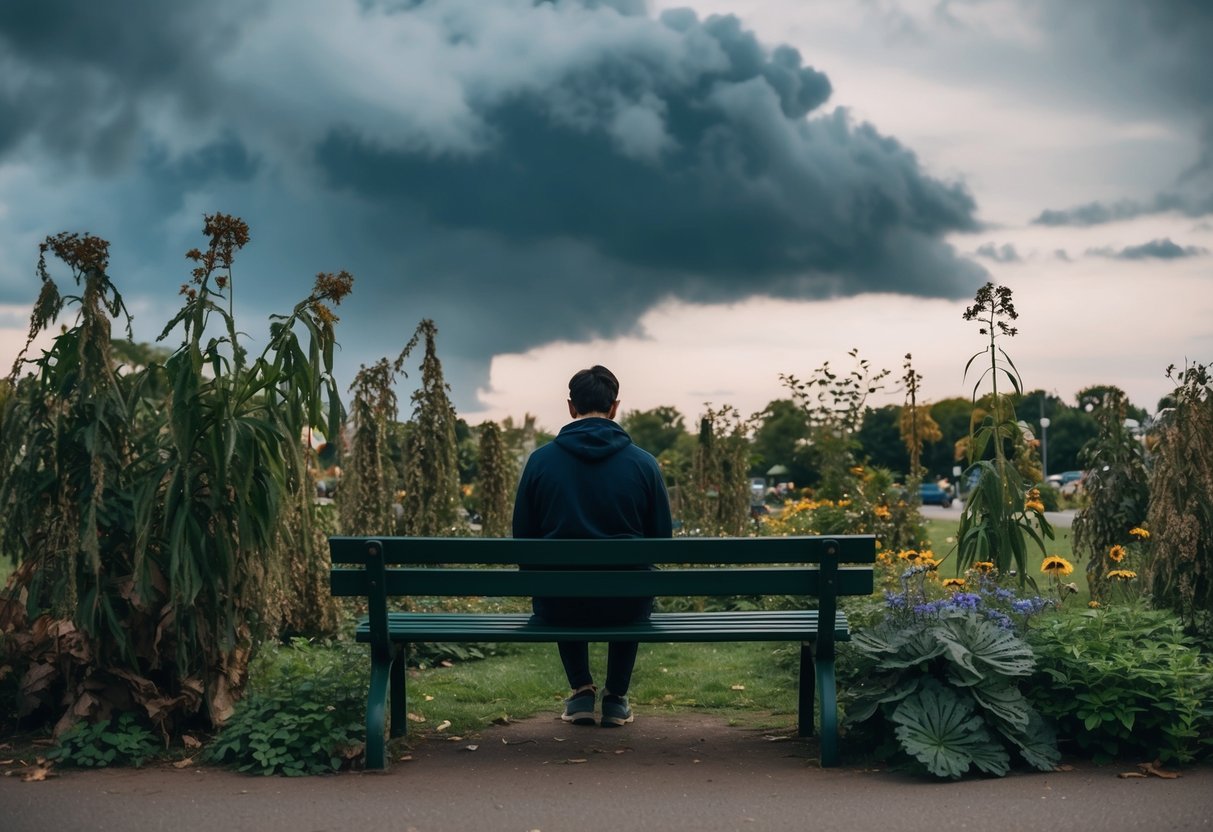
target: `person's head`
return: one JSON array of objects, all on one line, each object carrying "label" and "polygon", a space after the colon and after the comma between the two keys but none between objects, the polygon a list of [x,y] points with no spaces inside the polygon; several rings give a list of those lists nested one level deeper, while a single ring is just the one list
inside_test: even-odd
[{"label": "person's head", "polygon": [[600,365],[596,365],[590,368],[578,371],[569,381],[569,414],[574,418],[595,415],[613,419],[617,411],[619,383],[614,374],[608,369]]}]

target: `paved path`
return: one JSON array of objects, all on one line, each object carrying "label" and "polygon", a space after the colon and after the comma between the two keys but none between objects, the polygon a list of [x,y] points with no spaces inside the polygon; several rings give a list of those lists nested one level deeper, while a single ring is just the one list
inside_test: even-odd
[{"label": "paved path", "polygon": [[639,716],[636,724],[617,730],[570,727],[551,717],[534,718],[457,740],[426,740],[387,774],[351,774],[299,779],[248,777],[212,769],[169,769],[68,772],[40,784],[0,777],[0,828],[6,832],[143,832],[314,832],[368,828],[420,832],[541,832],[774,830],[924,832],[976,831],[1057,832],[1064,830],[1213,830],[1213,767],[1188,770],[1180,779],[1119,779],[1117,774],[1133,766],[1099,767],[1077,763],[1071,771],[942,782],[864,768],[819,769],[814,743],[728,726],[714,716]]}]

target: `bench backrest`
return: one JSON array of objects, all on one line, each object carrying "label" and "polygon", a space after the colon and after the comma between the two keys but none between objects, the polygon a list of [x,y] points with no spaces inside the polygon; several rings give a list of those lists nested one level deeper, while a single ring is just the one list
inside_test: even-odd
[{"label": "bench backrest", "polygon": [[[868,595],[873,591],[874,537],[869,535],[781,537],[557,540],[469,538],[330,537],[332,593],[337,596],[574,596],[578,597],[655,596],[807,595],[812,596]],[[524,569],[501,568],[525,563]],[[658,570],[636,569],[652,565]]]}]

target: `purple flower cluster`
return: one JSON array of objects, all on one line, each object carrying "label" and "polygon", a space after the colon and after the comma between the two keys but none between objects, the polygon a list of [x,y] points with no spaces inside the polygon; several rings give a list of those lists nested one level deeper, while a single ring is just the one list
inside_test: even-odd
[{"label": "purple flower cluster", "polygon": [[885,590],[885,605],[894,615],[908,612],[917,617],[936,617],[949,612],[969,612],[979,614],[1003,629],[1015,629],[1017,623],[1025,626],[1030,617],[1054,606],[1054,601],[1038,596],[1019,598],[1013,590],[998,586],[995,580],[982,577],[975,592],[954,592],[942,598],[928,600],[925,586],[914,588],[909,587],[898,593]]}]

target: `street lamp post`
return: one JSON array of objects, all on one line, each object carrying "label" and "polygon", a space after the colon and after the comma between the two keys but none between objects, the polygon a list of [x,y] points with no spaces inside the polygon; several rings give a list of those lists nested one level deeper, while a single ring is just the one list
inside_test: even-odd
[{"label": "street lamp post", "polygon": [[1048,475],[1047,464],[1047,429],[1050,424],[1049,418],[1042,416],[1039,421],[1041,429],[1041,447],[1042,469],[1042,481],[1047,480]]}]

